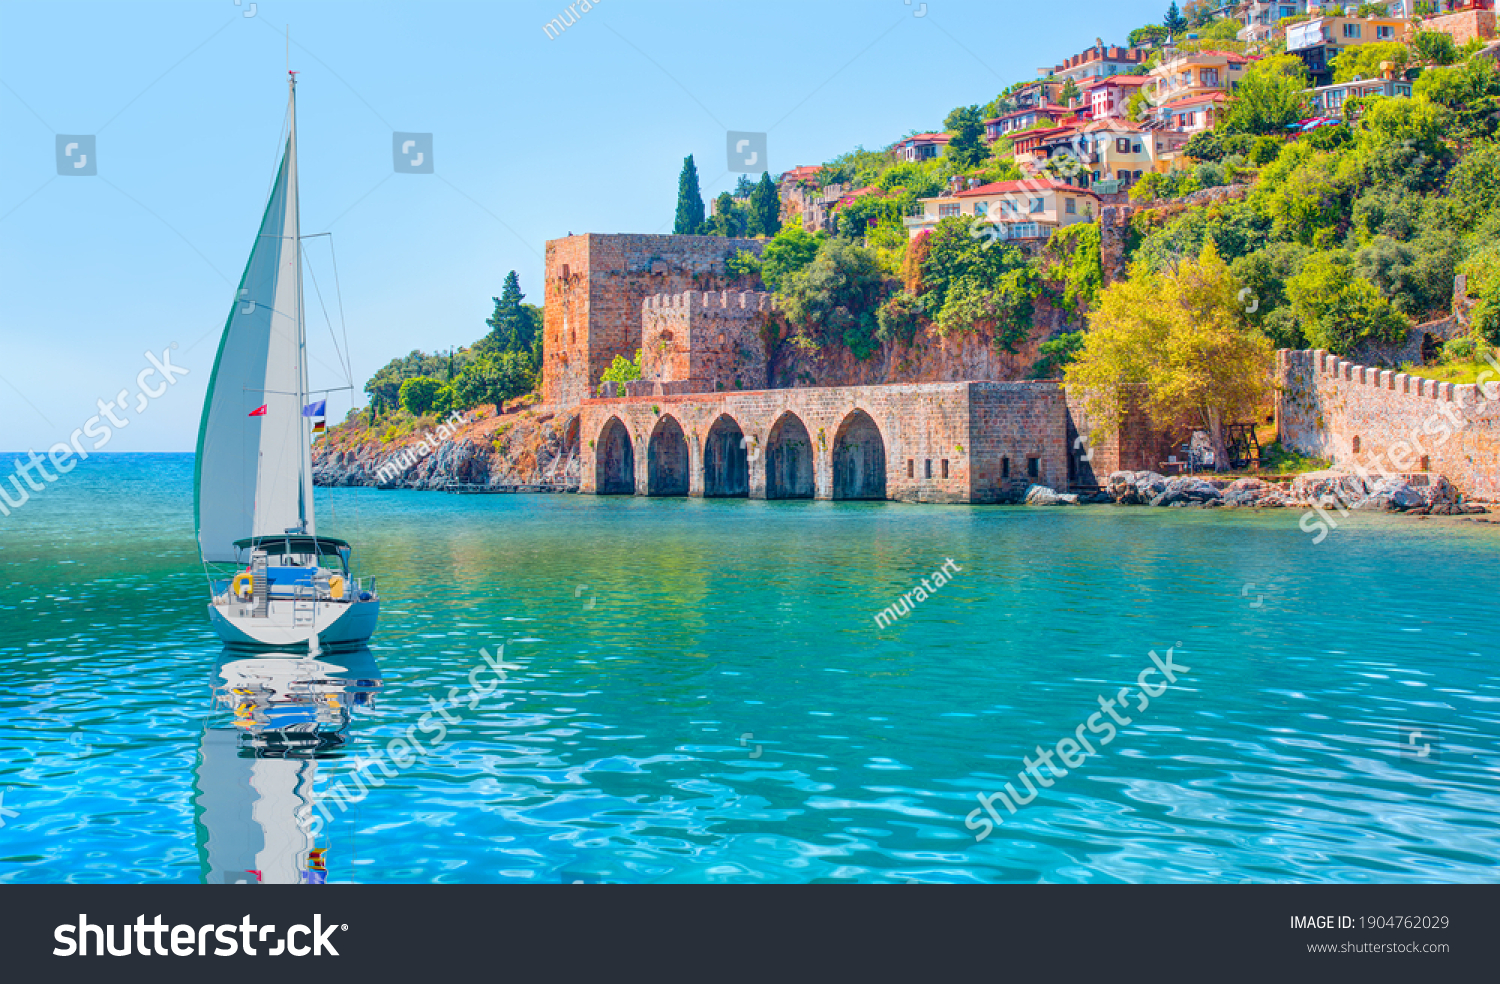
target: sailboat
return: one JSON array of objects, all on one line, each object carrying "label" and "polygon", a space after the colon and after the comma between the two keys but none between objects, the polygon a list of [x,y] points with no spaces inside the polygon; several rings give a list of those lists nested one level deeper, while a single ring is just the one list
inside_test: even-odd
[{"label": "sailboat", "polygon": [[309,399],[302,279],[295,101],[296,73],[289,72],[288,138],[276,179],[219,345],[200,424],[195,467],[195,529],[210,589],[209,618],[226,645],[305,650],[362,644],[373,634],[380,608],[374,578],[356,579],[350,574],[351,547],[346,541],[316,534],[311,461],[311,414],[324,408]]}]

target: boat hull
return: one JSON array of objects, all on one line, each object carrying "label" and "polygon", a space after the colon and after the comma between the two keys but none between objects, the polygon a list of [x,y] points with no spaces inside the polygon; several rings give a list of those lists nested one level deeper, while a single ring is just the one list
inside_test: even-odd
[{"label": "boat hull", "polygon": [[307,650],[313,648],[334,648],[360,645],[367,642],[375,630],[379,612],[379,600],[350,603],[316,602],[309,616],[305,604],[300,611],[294,609],[294,602],[272,599],[267,617],[257,618],[249,616],[247,606],[236,603],[224,605],[209,603],[210,622],[226,645],[242,648]]}]

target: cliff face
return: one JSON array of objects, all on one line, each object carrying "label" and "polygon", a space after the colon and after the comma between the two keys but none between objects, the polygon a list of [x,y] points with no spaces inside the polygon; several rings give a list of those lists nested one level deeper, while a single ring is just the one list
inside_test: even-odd
[{"label": "cliff face", "polygon": [[454,483],[466,485],[577,485],[577,429],[576,414],[527,411],[498,417],[491,416],[465,421],[448,433],[431,429],[390,443],[374,442],[359,444],[341,440],[337,430],[313,449],[314,484],[322,486],[372,486],[419,489],[439,489]]},{"label": "cliff face", "polygon": [[1056,308],[1044,297],[1036,300],[1032,331],[1013,354],[997,347],[991,334],[980,332],[940,336],[930,332],[918,336],[912,343],[895,342],[883,344],[870,359],[858,360],[848,348],[839,346],[813,351],[801,349],[783,342],[777,346],[773,363],[773,388],[796,388],[810,386],[843,386],[970,381],[1022,381],[1037,358],[1040,344],[1060,333],[1080,328],[1071,312]]}]

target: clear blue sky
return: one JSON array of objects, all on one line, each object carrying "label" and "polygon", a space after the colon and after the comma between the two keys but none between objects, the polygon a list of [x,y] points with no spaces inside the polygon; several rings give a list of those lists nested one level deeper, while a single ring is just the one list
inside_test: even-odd
[{"label": "clear blue sky", "polygon": [[[954,105],[988,101],[1002,88],[1103,39],[1123,44],[1130,29],[1161,18],[1164,0],[1081,0],[1070,4],[948,0],[906,4],[899,0],[757,0],[745,3],[602,0],[555,40],[541,27],[565,8],[558,0],[473,3],[263,2],[209,0],[175,3],[6,3],[0,4],[0,278],[0,450],[46,449],[97,413],[96,401],[134,386],[146,352],[179,343],[172,360],[190,373],[113,437],[108,451],[191,450],[214,351],[273,176],[285,104],[284,27],[292,25],[291,68],[298,70],[303,232],[333,230],[356,387],[396,354],[470,343],[481,335],[506,271],[516,268],[529,301],[540,304],[544,241],[570,233],[670,232],[680,161],[695,154],[708,198],[735,184],[725,168],[725,130],[769,131],[770,170],[821,162],[858,145],[879,149],[914,128],[934,128]],[[434,133],[435,175],[394,174],[391,143],[393,130]],[[307,299],[315,386],[344,383],[311,281]],[[98,177],[56,176],[56,134],[96,134]],[[338,324],[326,238],[307,245],[334,322]],[[330,415],[342,418],[348,393],[330,400]]]}]

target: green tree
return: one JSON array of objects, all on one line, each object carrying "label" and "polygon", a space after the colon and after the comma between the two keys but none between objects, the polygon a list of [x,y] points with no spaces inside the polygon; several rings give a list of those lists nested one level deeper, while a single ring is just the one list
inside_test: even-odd
[{"label": "green tree", "polygon": [[749,175],[743,173],[739,175],[732,197],[738,201],[744,201],[749,198],[755,187],[755,182],[750,179]]},{"label": "green tree", "polygon": [[1465,232],[1475,229],[1483,219],[1495,212],[1500,203],[1500,141],[1484,141],[1474,146],[1450,172],[1445,199],[1453,225]]},{"label": "green tree", "polygon": [[494,404],[497,414],[502,412],[504,402],[532,391],[538,382],[531,356],[525,352],[510,351],[486,354],[468,365],[453,385],[455,408],[464,409],[483,404]]},{"label": "green tree", "polygon": [[1147,25],[1130,32],[1127,40],[1130,47],[1154,47],[1167,39],[1169,32],[1165,26],[1159,25]]},{"label": "green tree", "polygon": [[794,343],[810,350],[843,343],[859,360],[867,359],[873,354],[878,326],[877,313],[883,300],[883,279],[877,260],[870,252],[846,240],[831,238],[822,242],[812,262],[805,268],[787,277],[778,292],[779,305],[791,329]]},{"label": "green tree", "polygon": [[827,237],[820,233],[816,235],[806,232],[800,224],[793,224],[785,227],[767,243],[761,255],[760,270],[763,282],[769,291],[779,292],[787,278],[811,264],[818,253],[819,245]]},{"label": "green tree", "polygon": [[1433,31],[1417,31],[1412,37],[1410,44],[1418,59],[1425,64],[1441,66],[1451,65],[1459,59],[1460,55],[1458,48],[1452,37],[1445,33]]},{"label": "green tree", "polygon": [[954,110],[945,122],[945,127],[954,134],[945,151],[951,169],[961,171],[979,166],[988,156],[988,149],[983,142],[983,127],[980,106],[965,106]]},{"label": "green tree", "polygon": [[702,232],[705,208],[700,189],[698,173],[691,153],[685,159],[680,174],[674,230],[674,234],[696,235]]},{"label": "green tree", "polygon": [[1198,258],[1161,273],[1135,268],[1128,279],[1113,283],[1102,291],[1081,351],[1065,371],[1066,386],[1082,393],[1087,412],[1101,432],[1118,426],[1130,401],[1137,398],[1154,424],[1166,430],[1189,418],[1211,434],[1218,469],[1228,465],[1222,427],[1225,423],[1254,418],[1269,400],[1273,349],[1265,336],[1246,321],[1238,282],[1210,244]]},{"label": "green tree", "polygon": [[1060,104],[1070,107],[1074,105],[1075,101],[1081,98],[1081,92],[1075,81],[1070,78],[1065,83],[1060,92],[1058,97]]},{"label": "green tree", "polygon": [[1284,134],[1289,124],[1302,120],[1311,114],[1311,105],[1307,92],[1310,83],[1302,59],[1293,55],[1283,55],[1264,59],[1250,66],[1232,100],[1223,127],[1227,133]]},{"label": "green tree", "polygon": [[707,231],[711,235],[729,238],[744,237],[751,216],[735,200],[729,191],[721,193],[715,200],[715,206],[707,224]]},{"label": "green tree", "polygon": [[1286,285],[1287,297],[1310,345],[1341,355],[1348,355],[1364,341],[1395,342],[1404,336],[1408,324],[1391,307],[1375,285],[1355,272],[1353,256],[1343,250],[1314,254],[1304,262],[1300,270]]},{"label": "green tree", "polygon": [[364,390],[382,413],[400,406],[400,389],[405,380],[418,376],[441,376],[446,372],[447,358],[414,350],[407,355],[393,360],[376,373],[365,385]]},{"label": "green tree", "polygon": [[428,412],[432,407],[435,397],[444,384],[438,379],[428,376],[418,376],[406,379],[399,387],[399,403],[406,412],[414,416],[419,416]]},{"label": "green tree", "polygon": [[1099,226],[1091,222],[1083,222],[1060,228],[1053,232],[1047,244],[1047,250],[1060,261],[1064,279],[1064,302],[1078,310],[1093,304],[1102,285],[1102,240]]},{"label": "green tree", "polygon": [[767,172],[763,172],[750,197],[747,226],[748,235],[772,237],[776,236],[782,227],[780,216],[780,200],[775,186]]},{"label": "green tree", "polygon": [[495,305],[493,313],[486,321],[491,331],[478,346],[481,352],[530,351],[541,328],[540,309],[522,303],[525,296],[521,291],[517,272],[513,270],[505,276],[501,296],[492,298]]},{"label": "green tree", "polygon": [[641,365],[641,351],[637,350],[633,360],[629,360],[622,356],[616,355],[612,363],[601,375],[601,382],[618,384],[641,379],[642,374]]},{"label": "green tree", "polygon": [[1173,0],[1166,13],[1163,20],[1163,26],[1169,34],[1176,36],[1180,35],[1188,29],[1189,23],[1187,19],[1180,11],[1177,2]]},{"label": "green tree", "polygon": [[1359,45],[1346,49],[1339,54],[1333,63],[1335,83],[1352,82],[1357,76],[1366,79],[1380,78],[1382,62],[1392,62],[1398,75],[1406,70],[1410,60],[1410,51],[1405,44],[1393,41]]},{"label": "green tree", "polygon": [[1028,373],[1028,378],[1038,380],[1058,378],[1067,366],[1072,363],[1083,350],[1085,337],[1085,331],[1075,331],[1064,333],[1039,345],[1039,357]]}]

